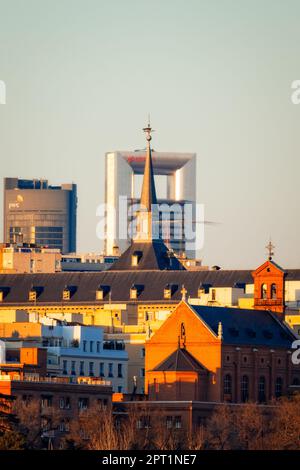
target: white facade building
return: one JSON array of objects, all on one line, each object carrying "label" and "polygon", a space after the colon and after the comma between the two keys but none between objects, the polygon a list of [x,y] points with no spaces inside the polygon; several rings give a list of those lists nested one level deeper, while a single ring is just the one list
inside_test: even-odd
[{"label": "white facade building", "polygon": [[47,367],[50,374],[63,376],[76,377],[83,376],[100,377],[106,380],[111,381],[114,392],[127,393],[128,354],[122,341],[104,341],[102,328],[95,326],[71,325],[44,325],[42,327],[43,346],[47,347],[48,353]]}]

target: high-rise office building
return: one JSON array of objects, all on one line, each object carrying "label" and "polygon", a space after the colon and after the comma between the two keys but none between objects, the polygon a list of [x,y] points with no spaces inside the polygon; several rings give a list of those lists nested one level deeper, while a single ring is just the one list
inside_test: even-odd
[{"label": "high-rise office building", "polygon": [[47,180],[43,180],[37,179],[29,180],[14,178],[4,178],[4,243],[29,243],[60,249],[63,253],[76,252],[76,220],[77,198],[77,188],[75,184],[63,184],[60,186],[53,186],[49,185]]},{"label": "high-rise office building", "polygon": [[[152,159],[154,175],[159,175],[160,181],[158,186],[157,203],[161,206],[159,218],[160,225],[159,230],[166,245],[177,253],[185,252],[191,257],[195,257],[195,244],[192,239],[187,246],[185,237],[177,237],[178,232],[182,233],[185,223],[185,214],[183,209],[186,203],[190,204],[194,215],[196,199],[196,153],[190,153],[156,152],[152,149]],[[140,203],[139,198],[135,195],[138,184],[138,175],[143,175],[146,157],[146,150],[132,152],[124,151],[107,152],[105,160],[105,188],[106,216],[106,230],[105,251],[107,255],[113,255],[115,247],[119,247],[121,252],[128,248],[130,241],[130,235],[126,238],[120,236],[120,215],[125,208],[120,209],[120,198],[126,198],[128,206]],[[129,210],[128,225],[133,221]],[[176,205],[177,211],[171,210]],[[159,192],[163,193],[161,198]]]}]

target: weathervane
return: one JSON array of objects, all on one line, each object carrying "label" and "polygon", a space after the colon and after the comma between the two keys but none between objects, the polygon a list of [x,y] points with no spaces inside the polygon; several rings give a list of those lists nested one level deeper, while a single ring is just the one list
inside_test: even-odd
[{"label": "weathervane", "polygon": [[268,258],[271,262],[273,255],[274,257],[274,250],[275,246],[272,243],[271,238],[267,246],[266,247],[266,248],[268,252]]}]

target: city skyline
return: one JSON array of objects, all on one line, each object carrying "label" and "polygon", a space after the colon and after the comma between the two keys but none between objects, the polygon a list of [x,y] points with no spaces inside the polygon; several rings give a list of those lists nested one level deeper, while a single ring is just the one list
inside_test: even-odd
[{"label": "city skyline", "polygon": [[67,2],[53,9],[48,2],[29,1],[26,5],[19,4],[19,17],[15,16],[15,7],[1,1],[2,23],[0,31],[1,58],[0,79],[6,83],[6,105],[0,105],[0,151],[2,156],[0,202],[3,208],[3,177],[44,177],[54,184],[69,181],[78,184],[78,251],[100,251],[102,247],[96,236],[96,208],[104,199],[104,154],[111,150],[144,148],[145,144],[141,130],[150,111],[155,134],[152,147],[157,151],[188,151],[197,153],[197,202],[205,204],[205,218],[219,223],[205,228],[205,245],[199,254],[205,265],[217,264],[225,268],[254,268],[267,257],[265,247],[271,235],[275,247],[275,260],[285,268],[294,268],[299,265],[300,255],[297,245],[299,222],[296,217],[299,195],[297,182],[300,166],[297,136],[300,108],[291,101],[291,83],[298,78],[297,47],[299,36],[297,17],[300,7],[297,2],[289,1],[290,8],[275,2],[253,2],[245,8],[229,0],[220,5],[216,2],[191,2],[189,9],[180,2],[153,2],[150,10],[147,2],[133,2],[130,10],[120,2],[109,5],[91,1],[85,11],[79,2]]}]

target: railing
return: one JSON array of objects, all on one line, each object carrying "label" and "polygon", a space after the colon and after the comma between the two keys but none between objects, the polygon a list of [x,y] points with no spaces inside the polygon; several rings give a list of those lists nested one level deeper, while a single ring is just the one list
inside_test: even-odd
[{"label": "railing", "polygon": [[22,378],[18,375],[14,375],[12,378],[10,375],[0,375],[0,381],[15,381],[35,383],[43,383],[60,384],[83,385],[100,385],[111,386],[111,381],[100,379],[102,378],[78,377],[76,381],[72,378],[66,377],[50,377],[28,376]]},{"label": "railing", "polygon": [[256,305],[260,306],[264,306],[273,305],[273,306],[282,305],[283,301],[282,299],[256,299],[255,304]]}]

